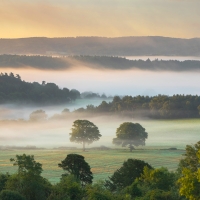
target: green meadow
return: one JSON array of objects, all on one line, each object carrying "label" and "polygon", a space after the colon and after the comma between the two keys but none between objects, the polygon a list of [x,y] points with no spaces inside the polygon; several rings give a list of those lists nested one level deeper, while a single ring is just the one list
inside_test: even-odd
[{"label": "green meadow", "polygon": [[175,150],[143,149],[134,150],[132,153],[125,149],[98,150],[88,149],[85,153],[78,149],[76,150],[25,150],[1,151],[0,162],[0,172],[5,173],[5,172],[14,173],[17,171],[17,167],[12,166],[12,164],[9,159],[14,158],[16,154],[20,155],[24,153],[30,155],[34,155],[36,161],[42,163],[44,172],[43,170],[43,174],[41,174],[51,182],[54,183],[58,182],[63,172],[58,166],[58,163],[65,158],[67,154],[74,153],[80,154],[84,156],[86,161],[88,162],[91,167],[92,171],[94,175],[94,181],[102,180],[106,179],[117,169],[121,167],[123,162],[129,158],[141,159],[147,162],[156,168],[161,167],[161,166],[166,167],[171,170],[176,170],[178,164],[181,157],[185,150]]},{"label": "green meadow", "polygon": [[[72,153],[82,154],[91,167],[94,177],[94,181],[107,179],[114,171],[122,166],[123,162],[129,158],[133,158],[143,160],[147,162],[156,168],[163,166],[168,168],[170,170],[176,170],[178,163],[185,151],[185,146],[188,145],[194,144],[200,140],[200,119],[163,120],[133,119],[130,120],[118,118],[93,118],[94,123],[98,125],[102,135],[101,141],[94,142],[93,145],[99,146],[104,145],[110,147],[110,150],[104,150],[88,149],[84,153],[80,148],[83,146],[81,144],[71,143],[69,140],[69,130],[63,128],[68,126],[70,130],[72,122],[62,123],[57,126],[64,129],[63,130],[50,128],[44,132],[51,130],[51,137],[49,140],[49,135],[40,138],[40,133],[42,136],[42,132],[35,133],[35,129],[31,132],[24,128],[19,130],[24,130],[23,135],[25,135],[25,132],[29,133],[27,137],[35,135],[35,137],[39,137],[38,141],[53,141],[58,148],[61,140],[65,146],[79,147],[78,149],[68,150],[47,149],[41,150],[15,150],[8,149],[6,150],[0,149],[0,172],[5,173],[5,172],[14,173],[16,172],[17,168],[11,165],[10,158],[14,158],[16,154],[20,155],[24,153],[35,156],[35,160],[43,165],[43,173],[42,175],[53,183],[57,183],[64,172],[58,167],[58,163],[65,159],[66,155]],[[139,147],[131,153],[127,148],[123,148],[117,147],[118,149],[112,144],[112,139],[115,135],[116,128],[125,121],[130,121],[139,123],[144,127],[145,127],[148,133],[148,138],[144,147]],[[177,148],[177,150],[166,150],[169,148]],[[25,140],[21,140],[21,145]],[[85,146],[89,148],[93,146]]]}]

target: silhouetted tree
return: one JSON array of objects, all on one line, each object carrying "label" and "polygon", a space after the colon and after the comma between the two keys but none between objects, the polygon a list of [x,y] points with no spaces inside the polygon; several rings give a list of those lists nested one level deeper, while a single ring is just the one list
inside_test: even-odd
[{"label": "silhouetted tree", "polygon": [[85,184],[90,184],[92,183],[93,175],[90,169],[90,168],[89,164],[85,161],[83,156],[76,154],[68,154],[66,158],[57,165],[60,167],[64,170],[68,172],[70,174],[74,175],[77,179],[81,181],[82,186],[87,185]]}]

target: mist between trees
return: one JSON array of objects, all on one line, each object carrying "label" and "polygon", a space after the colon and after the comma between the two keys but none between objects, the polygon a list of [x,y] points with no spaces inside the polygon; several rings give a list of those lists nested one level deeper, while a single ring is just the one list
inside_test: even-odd
[{"label": "mist between trees", "polygon": [[[20,74],[14,75],[12,72],[8,75],[6,72],[5,74],[1,73],[0,78],[0,104],[11,103],[24,105],[28,106],[33,105],[61,105],[65,103],[69,104],[77,99],[91,98],[95,98],[112,100],[111,102],[103,101],[97,106],[91,105],[87,105],[86,108],[81,107],[71,112],[67,109],[63,110],[62,114],[56,114],[49,119],[53,119],[64,118],[68,115],[80,116],[105,115],[117,115],[129,117],[145,117],[158,119],[161,118],[165,119],[186,118],[200,118],[200,96],[196,95],[172,95],[174,96],[160,95],[151,97],[147,96],[126,96],[122,97],[116,96],[113,99],[109,98],[105,95],[100,95],[96,93],[88,92],[81,93],[75,89],[70,90],[67,88],[60,89],[56,84],[52,83],[47,83],[44,81],[40,84],[36,82],[30,83],[21,80]],[[3,114],[5,112],[0,109],[0,114]]]}]

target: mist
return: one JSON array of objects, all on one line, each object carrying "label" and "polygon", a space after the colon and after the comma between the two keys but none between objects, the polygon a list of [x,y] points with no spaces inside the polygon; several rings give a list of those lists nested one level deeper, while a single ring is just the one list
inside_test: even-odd
[{"label": "mist", "polygon": [[[42,148],[73,147],[81,147],[81,144],[71,143],[69,140],[69,135],[73,122],[78,119],[85,119],[89,120],[99,127],[100,132],[102,136],[100,140],[88,146],[90,147],[102,145],[115,148],[111,141],[115,136],[116,129],[122,123],[128,121],[140,123],[146,130],[149,135],[146,144],[146,148],[163,148],[174,147],[184,149],[187,144],[196,143],[199,139],[200,124],[198,120],[155,120],[132,118],[123,118],[111,116],[90,116],[72,115],[66,119],[49,120],[53,115],[61,113],[65,108],[72,110],[82,107],[85,107],[90,104],[96,106],[100,104],[103,99],[77,99],[75,102],[66,104],[46,106],[40,106],[16,105],[12,104],[0,105],[0,133],[1,145],[5,146],[36,146]],[[179,94],[183,94],[200,95],[199,73],[193,72],[150,71],[131,69],[127,70],[97,69],[91,68],[84,66],[73,68],[66,70],[42,70],[29,68],[25,69],[20,68],[16,69],[10,68],[4,68],[0,71],[8,73],[12,72],[21,76],[22,80],[29,82],[39,82],[40,84],[44,81],[57,84],[61,88],[66,87],[70,89],[76,89],[81,92],[90,91],[101,94],[105,93],[107,96],[112,95],[130,95],[134,96],[139,95],[147,95],[152,96],[160,94],[170,95]],[[48,120],[44,122],[29,122],[29,115],[34,111],[39,109],[44,110],[48,116]]]},{"label": "mist", "polygon": [[61,88],[66,87],[70,89],[76,89],[81,92],[90,91],[101,94],[105,93],[107,96],[112,95],[133,95],[131,96],[140,95],[147,95],[152,96],[160,94],[170,95],[177,94],[185,94],[200,95],[199,72],[170,72],[168,71],[164,72],[154,71],[130,70],[100,70],[83,67],[81,68],[72,69],[65,71],[53,71],[49,70],[47,71],[32,69],[11,69],[5,68],[0,71],[9,73],[12,72],[15,74],[20,74],[23,80],[30,82],[39,82],[40,84],[44,81],[53,83],[57,84]]},{"label": "mist", "polygon": [[31,113],[36,110],[45,110],[46,114],[50,117],[54,115],[55,114],[61,113],[65,108],[70,109],[68,110],[73,111],[79,108],[86,108],[87,105],[91,105],[98,106],[102,101],[106,101],[107,102],[112,101],[112,98],[105,99],[99,98],[93,98],[89,99],[76,99],[76,100],[69,103],[64,104],[52,105],[46,105],[48,106],[40,105],[29,105],[17,104],[19,105],[13,104],[0,104],[0,120],[14,120],[21,119],[28,120]]},{"label": "mist", "polygon": [[69,138],[69,134],[71,130],[73,122],[78,119],[86,119],[94,123],[99,129],[102,136],[99,141],[97,141],[92,144],[87,146],[87,148],[94,147],[98,147],[102,145],[107,147],[116,148],[121,148],[112,144],[112,139],[116,136],[115,132],[121,123],[129,121],[127,122],[139,123],[145,128],[148,133],[148,138],[146,141],[146,147],[138,147],[141,148],[152,148],[161,149],[174,147],[175,148],[184,149],[187,144],[192,144],[196,143],[199,139],[199,135],[200,127],[199,119],[175,120],[154,120],[133,118],[129,118],[105,115],[103,116],[97,116],[93,117],[89,116],[85,117],[81,116],[70,115],[64,118],[56,119],[50,119],[46,121],[40,122],[32,122],[28,120],[2,121],[0,122],[1,132],[0,131],[1,146],[3,143],[3,148],[15,146],[20,147],[18,146],[25,147],[35,146],[38,148],[48,148],[69,147],[73,147],[82,148],[82,145],[80,144],[70,142]]}]

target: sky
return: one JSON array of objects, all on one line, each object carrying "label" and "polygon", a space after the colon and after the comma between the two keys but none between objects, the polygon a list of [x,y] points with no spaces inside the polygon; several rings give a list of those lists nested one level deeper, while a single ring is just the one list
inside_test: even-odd
[{"label": "sky", "polygon": [[46,37],[65,37],[88,36],[101,36],[110,37],[133,36],[156,36],[154,35],[181,38],[191,38],[200,36],[200,11],[199,13],[200,4],[200,0],[16,0],[0,0],[0,38]]}]

